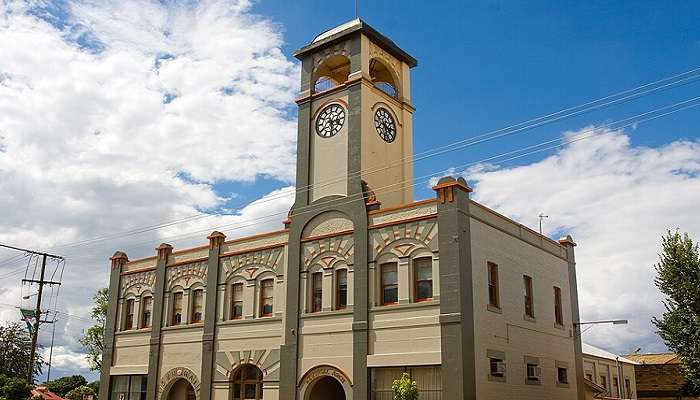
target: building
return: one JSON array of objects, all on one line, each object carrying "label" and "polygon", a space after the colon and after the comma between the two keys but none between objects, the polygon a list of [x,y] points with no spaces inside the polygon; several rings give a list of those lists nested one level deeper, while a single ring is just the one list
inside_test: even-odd
[{"label": "building", "polygon": [[556,243],[472,200],[466,181],[445,176],[434,186],[435,198],[414,202],[412,190],[412,107],[409,76],[417,60],[360,19],[329,29],[294,54],[301,61],[296,198],[283,229],[250,237],[227,239],[222,232],[213,232],[203,246],[175,251],[169,244],[161,244],[153,257],[130,261],[124,252],[115,252],[112,261],[100,399],[122,400],[188,399],[193,400],[282,399],[286,400],[353,399],[392,399],[391,382],[406,370],[418,383],[423,399],[584,399],[583,361],[580,338],[574,323],[579,317],[573,240],[568,235]]},{"label": "building", "polygon": [[585,343],[583,343],[582,348],[583,354],[584,378],[595,385],[589,385],[592,392],[601,392],[596,396],[590,398],[623,399],[636,399],[637,386],[636,388],[635,368],[638,363],[627,358],[619,356]]},{"label": "building", "polygon": [[31,398],[35,398],[40,397],[44,400],[64,400],[63,398],[54,393],[50,391],[44,386],[37,386],[31,389]]},{"label": "building", "polygon": [[682,389],[686,382],[683,373],[680,358],[676,353],[656,353],[652,354],[633,354],[624,356],[637,362],[635,369],[638,391],[638,398],[648,400],[664,400],[695,399],[695,397],[686,397],[682,395]]}]

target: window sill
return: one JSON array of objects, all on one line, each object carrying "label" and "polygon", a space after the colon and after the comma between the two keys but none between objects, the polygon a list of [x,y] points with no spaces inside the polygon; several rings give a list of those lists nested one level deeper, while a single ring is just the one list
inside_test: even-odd
[{"label": "window sill", "polygon": [[162,328],[163,331],[175,330],[186,329],[199,329],[203,328],[204,323],[198,323],[196,324],[183,324],[179,325],[167,326]]},{"label": "window sill", "polygon": [[494,313],[501,314],[503,313],[502,309],[499,307],[489,304],[487,306],[487,310]]},{"label": "window sill", "polygon": [[505,375],[501,375],[501,376],[489,374],[488,377],[488,381],[493,382],[505,383],[507,382],[506,377]]},{"label": "window sill", "polygon": [[369,309],[370,312],[376,312],[389,311],[399,309],[405,309],[426,307],[439,306],[440,302],[439,300],[435,300],[431,301],[419,302],[400,304],[396,303],[394,304],[382,305],[378,305],[374,306]]},{"label": "window sill", "polygon": [[153,330],[150,328],[140,328],[142,329],[137,329],[123,330],[116,332],[115,331],[115,335],[123,335],[136,334],[150,332]]},{"label": "window sill", "polygon": [[243,319],[245,318],[231,320],[219,321],[217,323],[218,326],[225,325],[229,325],[248,324],[266,322],[274,322],[283,320],[281,316],[274,316],[272,317],[253,318]]},{"label": "window sill", "polygon": [[565,331],[565,328],[563,324],[560,324],[555,322],[554,327],[555,328],[563,331],[564,329]]},{"label": "window sill", "polygon": [[557,382],[556,385],[556,387],[561,388],[569,388],[569,384],[567,383]]},{"label": "window sill", "polygon": [[352,315],[354,310],[345,308],[347,309],[337,310],[325,311],[306,313],[302,313],[300,318],[304,319],[309,318],[330,317],[333,316]]},{"label": "window sill", "polygon": [[536,323],[536,318],[528,315],[526,314],[524,314],[523,317],[524,320],[529,322]]},{"label": "window sill", "polygon": [[536,385],[541,386],[542,384],[541,380],[537,379],[526,379],[526,384],[529,385]]}]

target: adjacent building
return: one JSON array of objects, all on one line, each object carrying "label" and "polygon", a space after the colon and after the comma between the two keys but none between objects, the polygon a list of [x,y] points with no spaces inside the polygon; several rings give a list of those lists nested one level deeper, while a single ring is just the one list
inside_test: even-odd
[{"label": "adjacent building", "polygon": [[413,200],[411,71],[417,60],[359,18],[321,34],[294,54],[301,62],[301,92],[298,98],[297,188],[295,202],[281,230],[248,237],[230,237],[215,231],[201,247],[178,249],[161,243],[154,256],[131,261],[122,251],[112,257],[100,398],[107,400],[240,400],[392,399],[391,381],[407,371],[418,383],[422,399],[584,399],[582,344],[576,326],[579,316],[573,239],[569,235],[556,242],[470,199],[471,189],[462,178],[444,177],[434,187],[435,197],[419,201]]},{"label": "adjacent building", "polygon": [[625,357],[619,356],[591,345],[583,343],[582,347],[583,353],[584,376],[585,380],[594,384],[589,386],[591,392],[596,394],[593,398],[620,399],[637,399],[637,389],[635,373],[635,368],[638,363]]},{"label": "adjacent building", "polygon": [[654,353],[650,354],[633,354],[624,356],[636,362],[635,373],[637,378],[638,398],[648,400],[667,400],[696,399],[696,397],[689,397],[683,396],[682,389],[686,382],[683,373],[680,358],[676,353]]}]

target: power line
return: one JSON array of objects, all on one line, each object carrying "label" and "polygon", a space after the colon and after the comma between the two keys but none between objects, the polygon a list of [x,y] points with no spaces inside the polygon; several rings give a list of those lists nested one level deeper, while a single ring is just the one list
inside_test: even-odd
[{"label": "power line", "polygon": [[[232,208],[246,207],[258,202],[266,202],[282,198],[291,194],[310,190],[314,187],[318,188],[326,186],[351,176],[364,173],[375,173],[385,169],[392,168],[409,161],[413,162],[418,161],[514,134],[530,129],[605,107],[641,97],[654,92],[686,84],[700,77],[700,67],[685,72],[651,82],[634,88],[619,92],[588,102],[503,128],[486,132],[482,134],[431,149],[405,157],[387,166],[361,170],[353,173],[291,190],[251,202],[238,204]],[[121,232],[51,247],[49,249],[63,249],[128,236],[134,235],[200,219],[220,216],[237,215],[222,213],[201,213],[166,222],[133,229]]]},{"label": "power line", "polygon": [[[415,186],[421,183],[426,183],[437,174],[450,172],[450,170],[466,168],[471,166],[493,161],[506,156],[510,158],[501,161],[509,161],[536,153],[561,147],[591,137],[600,129],[608,129],[617,130],[675,113],[700,105],[700,103],[692,103],[700,100],[700,96],[671,104],[610,123],[602,127],[591,128],[581,131],[585,134],[562,141],[559,137],[532,145],[523,147],[466,164],[431,173],[414,179],[416,182],[412,184]],[[184,234],[162,238],[166,240],[181,240],[197,236],[201,233],[209,232],[213,229],[220,229],[229,228],[229,230],[242,229],[285,214],[287,212],[279,212],[236,223],[221,225]],[[410,182],[406,180],[381,187],[375,189],[375,192],[387,192],[390,188]],[[364,197],[364,193],[350,195],[339,204],[347,204]],[[298,208],[297,216],[313,211],[305,211],[314,207],[308,206]],[[666,111],[656,116],[652,114]],[[139,242],[138,244],[146,244],[146,242]],[[682,108],[672,109],[681,106]]]}]

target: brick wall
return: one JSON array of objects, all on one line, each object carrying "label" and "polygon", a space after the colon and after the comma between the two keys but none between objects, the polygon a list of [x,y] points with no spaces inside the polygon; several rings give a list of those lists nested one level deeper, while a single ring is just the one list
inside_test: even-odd
[{"label": "brick wall", "polygon": [[[685,382],[682,375],[681,366],[678,364],[660,364],[658,365],[639,365],[635,366],[635,371],[637,387],[637,395],[639,399],[652,400],[674,400],[682,398],[679,393]],[[684,399],[690,399],[686,397]]]}]

